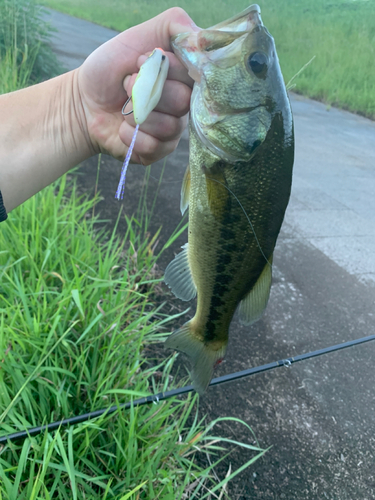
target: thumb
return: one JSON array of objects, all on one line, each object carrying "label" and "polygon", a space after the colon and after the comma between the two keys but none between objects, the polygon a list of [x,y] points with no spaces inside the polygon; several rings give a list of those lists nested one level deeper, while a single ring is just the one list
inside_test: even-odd
[{"label": "thumb", "polygon": [[198,31],[200,30],[186,12],[182,8],[174,7],[147,21],[139,25],[129,29],[127,33],[129,41],[134,36],[133,40],[137,43],[136,49],[139,54],[144,54],[149,51],[152,51],[156,46],[168,51],[172,51],[170,43],[171,37],[180,33]]}]

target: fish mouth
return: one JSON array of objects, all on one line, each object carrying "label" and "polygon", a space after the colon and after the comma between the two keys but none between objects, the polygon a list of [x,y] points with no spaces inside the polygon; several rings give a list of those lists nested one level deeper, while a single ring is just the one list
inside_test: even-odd
[{"label": "fish mouth", "polygon": [[254,11],[253,9],[249,14],[249,22],[251,23],[252,29],[254,29],[260,26],[263,26],[263,23],[260,14],[261,14],[260,7],[256,4],[255,4],[251,7],[254,7]]},{"label": "fish mouth", "polygon": [[243,43],[252,32],[263,31],[269,35],[267,30],[263,24],[260,13],[260,7],[254,3],[242,12],[226,20],[207,29],[191,33],[182,33],[173,37],[171,42],[174,52],[187,69],[190,76],[195,82],[191,103],[191,125],[202,144],[215,155],[229,163],[235,163],[247,160],[253,155],[253,150],[248,148],[242,154],[239,147],[233,143],[231,147],[223,148],[219,140],[215,139],[209,131],[225,119],[240,114],[262,114],[259,110],[266,109],[263,105],[247,106],[236,109],[228,108],[227,104],[222,104],[212,97],[209,101],[201,94],[201,87],[205,85],[205,65],[214,65],[224,70],[232,66],[241,55],[241,48]]},{"label": "fish mouth", "polygon": [[213,26],[205,30],[201,30],[197,32],[179,34],[172,37],[171,42],[173,50],[176,55],[188,70],[190,76],[195,82],[200,83],[201,79],[201,67],[208,58],[212,62],[221,57],[220,52],[231,46],[233,42],[238,42],[240,38],[261,29],[265,29],[260,14],[260,8],[257,4],[253,4],[245,10],[229,19]]},{"label": "fish mouth", "polygon": [[246,9],[240,13],[228,19],[207,29],[210,30],[216,30],[230,32],[238,32],[242,33],[246,32],[248,33],[252,31],[259,26],[264,26],[260,14],[261,14],[261,10],[258,4],[252,4]]}]

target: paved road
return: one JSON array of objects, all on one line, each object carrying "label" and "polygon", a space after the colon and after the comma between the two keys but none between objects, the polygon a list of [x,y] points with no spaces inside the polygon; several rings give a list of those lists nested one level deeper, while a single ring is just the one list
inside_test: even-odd
[{"label": "paved road", "polygon": [[[231,339],[226,361],[219,374],[235,371],[374,333],[375,269],[375,123],[358,116],[294,95],[291,98],[296,128],[296,157],[292,196],[275,253],[274,280],[269,305],[263,318],[251,328],[245,328],[234,321],[231,327]],[[201,403],[202,411],[211,419],[226,415],[242,418],[253,428],[262,446],[274,446],[264,457],[231,486],[232,499],[296,499],[373,500],[375,496],[374,446],[375,442],[375,377],[373,366],[375,347],[373,343],[264,374],[239,383],[211,389]],[[58,29],[53,46],[68,69],[76,67],[90,51],[117,33],[92,24],[52,12],[51,21]],[[154,227],[162,223],[164,239],[179,221],[179,193],[181,180],[188,158],[188,138],[185,134],[176,152],[169,156],[155,211]],[[112,199],[117,186],[121,164],[105,156],[101,166],[99,185],[104,198],[101,208],[104,218],[116,220],[119,204]],[[131,167],[126,187],[125,210],[130,214],[137,205],[143,173],[142,167]],[[88,192],[95,184],[96,162],[94,158],[81,166],[80,187]],[[240,439],[247,435],[239,425],[221,430]],[[242,452],[231,457],[232,465],[239,466],[247,456]],[[153,176],[157,179],[162,167],[160,162],[153,167]],[[162,266],[167,263],[176,247],[160,261]],[[157,184],[157,180],[151,179],[151,187]]]}]

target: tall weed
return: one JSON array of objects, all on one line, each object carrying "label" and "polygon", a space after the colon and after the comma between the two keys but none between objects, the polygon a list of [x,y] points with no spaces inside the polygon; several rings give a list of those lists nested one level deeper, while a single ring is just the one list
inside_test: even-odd
[{"label": "tall weed", "polygon": [[[27,84],[34,83],[59,74],[62,70],[50,46],[49,41],[52,29],[43,19],[43,8],[33,0],[0,0],[0,75],[3,92],[18,89]],[[15,88],[11,89],[13,84]]]},{"label": "tall weed", "polygon": [[[154,238],[146,239],[138,220],[128,219],[128,230],[125,235],[107,234],[97,228],[99,217],[93,215],[94,200],[79,196],[74,183],[67,186],[65,177],[10,213],[0,235],[0,435],[124,402],[170,388],[174,355],[161,361],[150,359],[147,349],[151,342],[159,341],[169,319],[154,302],[155,271]],[[0,498],[7,500],[50,499],[151,499],[207,498],[223,491],[227,482],[236,472],[218,482],[213,474],[214,467],[228,455],[227,445],[239,445],[234,441],[219,438],[211,434],[215,422],[208,425],[198,418],[196,411],[197,395],[183,399],[174,398],[157,404],[118,412],[51,434],[45,433],[21,443],[10,443],[0,449]],[[240,470],[265,453],[255,444],[249,428],[250,443],[240,444],[255,454]],[[210,467],[197,466],[195,453],[210,454]]]},{"label": "tall weed", "polygon": [[[147,346],[161,338],[170,319],[154,301],[154,288],[156,283],[154,246],[158,235],[147,236],[149,213],[141,201],[138,219],[127,219],[128,229],[125,235],[108,234],[98,228],[99,218],[94,215],[97,196],[92,200],[78,195],[75,184],[63,177],[58,183],[47,188],[10,213],[0,232],[0,436],[19,430],[124,402],[169,388],[175,355],[160,361],[147,356]],[[197,416],[197,395],[185,399],[174,398],[158,404],[115,413],[51,434],[47,432],[19,443],[0,444],[0,498],[4,500],[70,499],[137,500],[159,498],[165,500],[224,497],[227,482],[264,453],[256,444],[248,427],[250,440],[249,444],[212,436],[213,422],[208,425]],[[17,90],[50,73],[48,56],[43,56],[48,29],[37,21],[40,11],[33,2],[0,0],[0,93]],[[252,450],[255,455],[237,471],[218,481],[213,468],[228,455],[228,444]],[[198,452],[211,456],[208,468],[197,465],[195,457]],[[178,229],[165,246],[169,245],[182,229]],[[18,35],[23,22],[23,36]]]}]

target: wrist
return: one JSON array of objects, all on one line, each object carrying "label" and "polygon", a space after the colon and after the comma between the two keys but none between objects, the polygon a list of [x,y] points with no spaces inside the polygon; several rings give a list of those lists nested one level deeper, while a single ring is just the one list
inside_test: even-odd
[{"label": "wrist", "polygon": [[100,152],[97,143],[93,141],[89,131],[89,126],[85,107],[79,87],[79,67],[77,69],[65,74],[67,81],[63,82],[60,87],[62,108],[63,119],[57,117],[57,121],[61,123],[62,128],[60,137],[68,143],[65,146],[67,151],[77,155],[78,163]]}]

